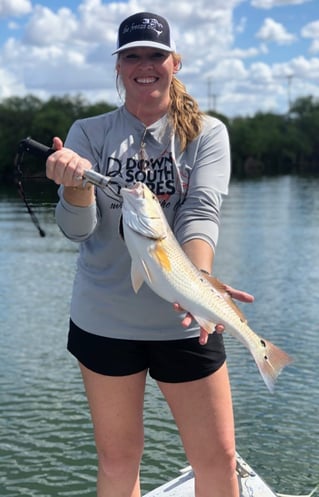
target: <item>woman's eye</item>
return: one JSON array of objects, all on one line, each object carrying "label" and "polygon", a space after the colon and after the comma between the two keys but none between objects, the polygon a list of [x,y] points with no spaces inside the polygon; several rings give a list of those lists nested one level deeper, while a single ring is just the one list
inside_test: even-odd
[{"label": "woman's eye", "polygon": [[126,54],[123,56],[126,61],[136,61],[146,59],[154,61],[161,61],[165,59],[168,55],[168,54],[158,51],[159,52],[156,51],[146,56],[142,56],[134,52]]},{"label": "woman's eye", "polygon": [[159,52],[154,52],[151,57],[154,60],[162,60],[168,57],[168,54],[167,53]]},{"label": "woman's eye", "polygon": [[125,59],[130,60],[134,60],[138,58],[139,57],[135,54],[127,54],[125,57]]}]

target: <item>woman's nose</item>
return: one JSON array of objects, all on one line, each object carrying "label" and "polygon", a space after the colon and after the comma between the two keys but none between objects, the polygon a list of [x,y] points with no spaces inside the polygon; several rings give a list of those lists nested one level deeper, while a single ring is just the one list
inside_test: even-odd
[{"label": "woman's nose", "polygon": [[139,63],[139,65],[145,67],[143,66],[147,67],[148,66],[153,67],[154,65],[153,61],[150,57],[144,56],[146,57],[142,57]]}]

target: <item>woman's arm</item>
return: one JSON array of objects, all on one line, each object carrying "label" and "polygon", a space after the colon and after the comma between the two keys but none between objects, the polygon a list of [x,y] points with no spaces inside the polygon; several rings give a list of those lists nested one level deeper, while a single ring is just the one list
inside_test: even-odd
[{"label": "woman's arm", "polygon": [[56,152],[49,156],[46,163],[46,173],[48,178],[53,180],[57,184],[62,185],[59,190],[60,200],[56,207],[56,221],[61,230],[67,238],[76,242],[84,241],[91,235],[95,228],[97,223],[97,213],[95,197],[95,189],[91,184],[87,184],[83,189],[83,180],[82,178],[84,170],[92,168],[91,162],[87,159],[82,157],[71,149],[63,147],[63,141],[55,136],[53,143]]}]

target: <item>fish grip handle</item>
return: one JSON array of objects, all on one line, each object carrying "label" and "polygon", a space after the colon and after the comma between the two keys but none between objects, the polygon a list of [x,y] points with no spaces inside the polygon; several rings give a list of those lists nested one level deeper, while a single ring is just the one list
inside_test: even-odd
[{"label": "fish grip handle", "polygon": [[18,149],[18,153],[22,154],[26,152],[39,157],[46,159],[50,155],[55,152],[55,150],[35,140],[30,137],[26,137],[28,138],[23,139],[19,142]]},{"label": "fish grip handle", "polygon": [[[45,236],[44,232],[40,226],[38,221],[26,198],[22,182],[23,175],[22,168],[24,154],[28,153],[46,160],[55,150],[29,137],[28,137],[20,140],[14,162],[18,191],[29,213],[41,236]],[[108,188],[113,192],[112,185],[116,184],[120,188],[126,184],[124,179],[120,176],[106,176],[97,172],[93,169],[88,169],[83,172],[83,186],[88,182],[103,189]],[[118,195],[120,192],[114,192]]]}]

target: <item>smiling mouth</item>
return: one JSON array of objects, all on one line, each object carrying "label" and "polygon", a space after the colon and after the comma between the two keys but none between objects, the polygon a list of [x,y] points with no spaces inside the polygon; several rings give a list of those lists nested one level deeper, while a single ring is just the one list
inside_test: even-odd
[{"label": "smiling mouth", "polygon": [[143,78],[136,78],[135,80],[137,83],[146,85],[155,83],[158,79],[159,78],[153,77],[145,77]]}]

